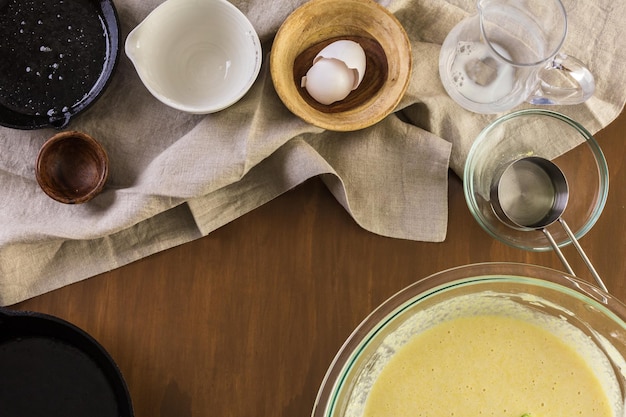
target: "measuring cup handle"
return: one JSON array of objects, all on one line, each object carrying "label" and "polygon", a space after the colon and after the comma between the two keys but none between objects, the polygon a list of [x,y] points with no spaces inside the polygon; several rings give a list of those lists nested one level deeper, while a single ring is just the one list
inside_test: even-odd
[{"label": "measuring cup handle", "polygon": [[567,55],[563,53],[558,53],[547,66],[538,71],[539,85],[534,94],[529,97],[527,101],[532,104],[539,105],[564,105],[579,104],[587,100],[593,95],[595,88],[595,81],[593,76],[585,64],[576,58]]}]

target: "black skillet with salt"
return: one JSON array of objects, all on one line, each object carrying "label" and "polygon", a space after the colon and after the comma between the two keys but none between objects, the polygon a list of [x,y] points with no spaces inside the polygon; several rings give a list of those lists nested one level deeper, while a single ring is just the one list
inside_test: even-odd
[{"label": "black skillet with salt", "polygon": [[111,2],[91,0],[0,0],[0,124],[10,127],[27,129],[48,126],[63,127],[69,122],[69,118],[89,105],[103,90],[115,64],[119,47],[119,37],[115,10]]}]

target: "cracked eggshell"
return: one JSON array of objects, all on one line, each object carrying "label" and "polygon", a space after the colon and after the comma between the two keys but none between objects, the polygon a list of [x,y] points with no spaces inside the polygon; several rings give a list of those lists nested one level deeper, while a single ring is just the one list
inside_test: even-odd
[{"label": "cracked eggshell", "polygon": [[328,45],[319,52],[312,62],[314,64],[323,58],[330,59],[335,59],[341,61],[350,69],[357,73],[356,74],[352,90],[356,89],[360,84],[364,76],[366,65],[366,56],[362,47],[356,42],[349,40],[338,40]]},{"label": "cracked eggshell", "polygon": [[326,105],[342,100],[348,96],[353,89],[356,76],[355,72],[347,67],[344,62],[334,59],[321,58],[310,68],[306,75],[302,80],[302,85],[313,98],[320,103]]},{"label": "cracked eggshell", "polygon": [[329,44],[317,54],[313,61],[313,65],[302,79],[301,84],[315,100],[322,104],[328,105],[345,98],[360,85],[365,71],[366,57],[362,47],[356,42],[348,40],[341,40]]}]

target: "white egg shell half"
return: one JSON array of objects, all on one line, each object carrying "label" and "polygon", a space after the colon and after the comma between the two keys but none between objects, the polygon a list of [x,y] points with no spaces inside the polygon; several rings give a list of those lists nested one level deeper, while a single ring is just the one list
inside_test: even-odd
[{"label": "white egg shell half", "polygon": [[302,85],[311,96],[315,100],[322,104],[328,105],[341,100],[347,97],[353,88],[355,77],[355,73],[350,69],[341,61],[334,59],[328,59],[324,58],[319,60],[311,67],[302,81]]},{"label": "white egg shell half", "polygon": [[308,93],[317,101],[326,105],[342,100],[348,96],[350,92],[359,86],[365,73],[366,61],[365,53],[358,43],[348,40],[340,40],[330,44],[320,51],[313,60],[313,65],[301,81],[301,86],[306,88]]},{"label": "white egg shell half", "polygon": [[339,40],[328,45],[319,52],[312,62],[314,64],[323,58],[330,59],[336,59],[345,63],[346,67],[357,72],[352,90],[355,89],[360,85],[364,75],[366,67],[366,56],[362,47],[356,42],[349,40]]}]

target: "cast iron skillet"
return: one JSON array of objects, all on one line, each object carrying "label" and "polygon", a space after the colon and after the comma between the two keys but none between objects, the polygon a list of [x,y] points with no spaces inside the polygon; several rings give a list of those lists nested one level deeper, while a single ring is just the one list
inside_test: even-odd
[{"label": "cast iron skillet", "polygon": [[34,129],[48,127],[64,128],[69,122],[71,117],[84,110],[102,94],[117,63],[121,42],[117,13],[112,0],[0,0],[0,125],[18,129]]},{"label": "cast iron skillet", "polygon": [[29,416],[64,417],[133,417],[133,410],[128,389],[118,368],[110,356],[98,342],[81,329],[59,318],[39,313],[12,311],[0,308],[0,414],[4,417]]}]

